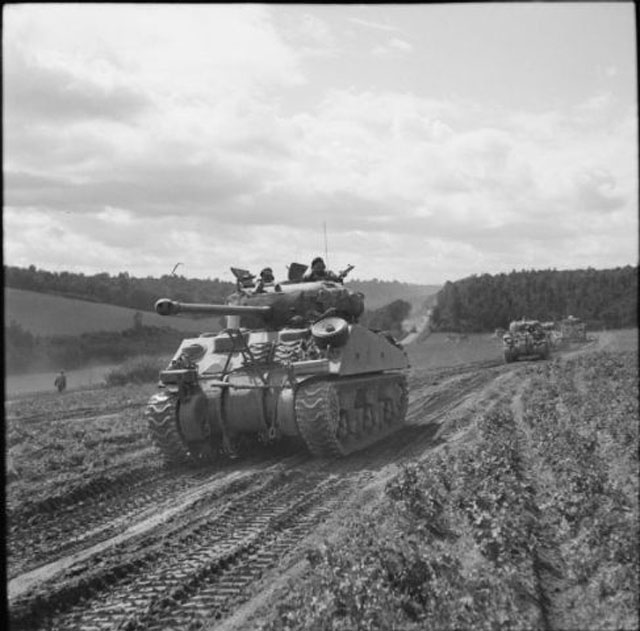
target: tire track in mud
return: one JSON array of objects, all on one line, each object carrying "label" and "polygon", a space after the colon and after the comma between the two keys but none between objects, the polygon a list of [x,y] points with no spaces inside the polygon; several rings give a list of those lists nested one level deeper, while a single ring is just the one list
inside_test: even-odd
[{"label": "tire track in mud", "polygon": [[[144,408],[143,404],[129,404],[111,407],[108,411],[102,411],[94,406],[84,407],[79,407],[72,409],[63,409],[52,413],[39,411],[30,414],[18,415],[14,413],[8,413],[7,417],[7,421],[18,421],[24,424],[30,424],[43,423],[47,424],[79,420],[84,421],[91,421],[116,416],[124,412],[140,410]],[[8,401],[7,405],[14,402]]]},{"label": "tire track in mud", "polygon": [[[255,474],[254,471],[232,473],[223,477],[212,476],[210,480],[189,490],[165,497],[163,503],[153,506],[135,517],[135,522],[128,515],[122,522],[132,524],[127,528],[122,526],[119,533],[107,538],[102,537],[100,541],[91,546],[84,545],[79,552],[64,556],[58,560],[20,575],[9,582],[9,599],[19,600],[28,596],[30,591],[39,590],[39,584],[46,585],[51,578],[64,575],[65,569],[73,567],[73,575],[82,574],[89,566],[83,562],[88,559],[92,562],[101,562],[104,555],[104,551],[140,538],[156,527],[171,520],[175,515],[191,507],[233,491],[244,488]],[[90,567],[87,574],[91,574]]]},{"label": "tire track in mud", "polygon": [[[13,629],[112,629],[133,629],[198,628],[188,625],[223,618],[248,599],[251,585],[272,569],[347,498],[364,487],[377,471],[416,456],[439,443],[438,432],[446,419],[459,413],[468,415],[476,402],[492,396],[490,384],[514,369],[493,361],[429,372],[427,380],[419,372],[409,375],[413,385],[406,425],[386,439],[344,460],[334,461],[314,459],[305,453],[264,456],[235,463],[214,471],[164,471],[155,478],[151,469],[142,471],[139,485],[126,485],[126,471],[122,484],[95,496],[89,494],[83,505],[58,506],[50,515],[50,523],[60,520],[56,535],[42,543],[39,554],[46,558],[48,545],[63,544],[60,551],[49,550],[50,559],[60,558],[61,566],[49,575],[23,584],[22,590],[9,590]],[[202,495],[182,510],[153,521],[153,516],[200,487]],[[147,517],[146,526],[122,532],[124,524]],[[27,544],[23,545],[24,563],[28,564]],[[73,532],[75,544],[64,541]],[[76,558],[60,557],[74,550]],[[43,533],[45,521],[35,520]]]},{"label": "tire track in mud", "polygon": [[259,518],[266,527],[250,537],[250,544],[247,548],[248,554],[235,556],[222,568],[222,572],[207,577],[203,584],[191,589],[179,588],[175,605],[153,608],[146,615],[126,627],[130,629],[147,629],[158,631],[166,630],[168,621],[172,629],[192,629],[229,614],[240,604],[248,599],[247,587],[272,568],[325,518],[343,503],[354,484],[360,485],[362,481],[322,475],[315,484],[313,480],[305,480],[305,489],[294,491],[295,499],[292,506],[289,500],[280,506],[278,501],[275,506],[268,507]]},{"label": "tire track in mud", "polygon": [[95,538],[102,538],[117,527],[118,521],[125,520],[146,507],[162,501],[167,497],[180,492],[211,475],[211,472],[171,472],[148,466],[125,471],[115,476],[107,474],[89,479],[87,483],[72,488],[67,492],[7,513],[9,544],[7,552],[9,577],[36,565],[45,563],[65,554],[71,554],[75,548],[88,546]]},{"label": "tire track in mud", "polygon": [[[228,467],[212,468],[193,468],[187,467],[168,469],[159,462],[155,466],[151,465],[125,470],[114,476],[107,474],[91,479],[67,492],[7,514],[9,544],[7,548],[8,566],[8,575],[12,578],[19,574],[87,547],[117,532],[146,511],[163,505],[171,498],[232,473]],[[272,456],[258,464],[267,467],[280,460]],[[253,466],[250,461],[242,464]]]},{"label": "tire track in mud", "polygon": [[[8,552],[9,576],[13,576],[87,546],[116,531],[123,521],[134,517],[147,507],[160,503],[166,498],[204,480],[211,475],[211,469],[200,471],[167,471],[159,464],[124,470],[115,475],[109,473],[89,480],[60,494],[9,512],[8,517],[10,546]],[[475,365],[458,367],[444,371],[436,379],[438,386],[425,392],[425,387],[414,396],[408,415],[409,425],[420,416],[426,417],[422,422],[435,423],[445,411],[456,406],[459,398],[485,380],[486,372],[478,373]],[[433,436],[435,428],[425,431],[405,425],[400,431],[366,452],[368,461],[385,460],[385,453],[394,460],[405,445],[422,445]],[[270,456],[264,466],[278,460]],[[82,533],[70,538],[68,533]]]},{"label": "tire track in mud", "polygon": [[95,568],[94,575],[64,586],[65,579],[71,579],[84,568],[71,568],[53,584],[42,585],[38,593],[32,593],[14,603],[12,617],[17,628],[111,629],[119,625],[128,629],[166,628],[167,614],[173,615],[172,627],[182,620],[186,626],[197,612],[204,618],[213,618],[227,610],[225,603],[235,602],[245,588],[268,568],[276,565],[284,554],[340,503],[355,482],[351,479],[319,472],[314,475],[305,469],[273,473],[261,484],[250,485],[244,493],[237,490],[230,499],[226,493],[219,501],[204,497],[184,514],[176,516],[138,540],[134,538],[105,550],[99,557],[87,560]]}]

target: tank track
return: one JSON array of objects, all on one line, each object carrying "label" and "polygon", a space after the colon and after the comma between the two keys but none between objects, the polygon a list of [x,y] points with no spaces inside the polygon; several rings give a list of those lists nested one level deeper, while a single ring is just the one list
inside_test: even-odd
[{"label": "tank track", "polygon": [[[340,457],[362,449],[395,431],[404,421],[408,404],[408,391],[406,377],[397,373],[370,377],[345,378],[336,380],[315,380],[301,384],[296,394],[295,409],[298,428],[310,452],[317,457]],[[379,398],[379,392],[393,392],[392,396]],[[354,405],[350,407],[347,401],[353,401]]]},{"label": "tank track", "polygon": [[159,449],[166,463],[170,465],[186,464],[193,461],[191,455],[184,442],[178,428],[177,415],[177,397],[161,391],[151,396],[145,411],[145,416],[148,422],[149,430],[154,443]]}]

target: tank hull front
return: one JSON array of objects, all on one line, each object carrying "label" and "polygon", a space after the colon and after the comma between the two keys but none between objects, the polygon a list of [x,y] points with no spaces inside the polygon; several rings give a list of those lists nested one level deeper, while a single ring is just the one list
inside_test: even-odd
[{"label": "tank hull front", "polygon": [[[322,457],[344,456],[367,446],[398,429],[406,416],[407,386],[404,370],[409,367],[405,352],[391,337],[339,319],[334,318],[309,329],[273,331],[267,330],[245,332],[238,330],[218,335],[184,340],[168,369],[161,373],[163,394],[154,396],[147,407],[148,424],[154,441],[168,462],[214,460],[222,454],[237,456],[244,437],[254,437],[266,444],[288,436],[302,439],[312,454]],[[331,335],[335,324],[337,335]]]}]

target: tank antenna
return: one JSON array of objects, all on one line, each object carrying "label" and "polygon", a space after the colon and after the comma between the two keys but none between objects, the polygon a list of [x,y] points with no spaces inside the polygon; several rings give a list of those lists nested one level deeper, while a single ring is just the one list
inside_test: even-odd
[{"label": "tank antenna", "polygon": [[325,257],[325,261],[328,265],[328,250],[327,239],[326,222],[323,222],[324,237]]}]

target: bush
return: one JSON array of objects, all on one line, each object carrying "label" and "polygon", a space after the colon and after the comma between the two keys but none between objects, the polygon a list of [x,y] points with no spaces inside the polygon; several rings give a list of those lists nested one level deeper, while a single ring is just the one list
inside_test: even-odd
[{"label": "bush", "polygon": [[168,363],[168,357],[146,356],[142,356],[126,361],[117,368],[109,372],[105,379],[107,386],[118,386],[133,383],[137,384],[150,383],[158,380],[160,371],[165,368]]}]

